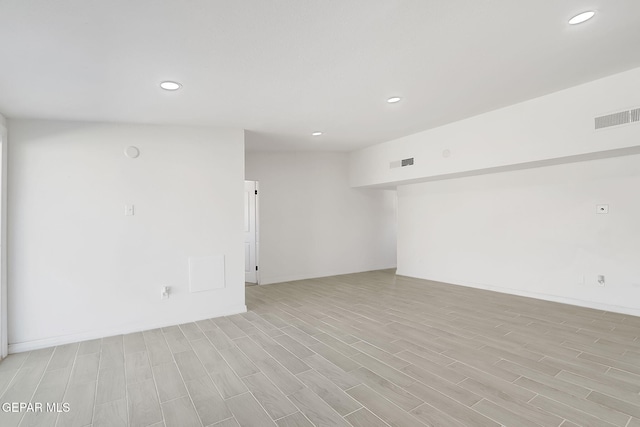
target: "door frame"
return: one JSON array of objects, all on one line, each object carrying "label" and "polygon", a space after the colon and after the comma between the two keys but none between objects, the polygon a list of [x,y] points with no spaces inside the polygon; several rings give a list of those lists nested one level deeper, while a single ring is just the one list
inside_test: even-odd
[{"label": "door frame", "polygon": [[259,182],[254,180],[257,193],[255,196],[255,230],[256,234],[255,239],[256,245],[255,252],[256,262],[256,266],[258,266],[258,270],[256,272],[256,284],[259,285],[261,284],[261,269],[259,268],[260,254],[260,223],[259,216],[260,208],[259,210],[260,193]]},{"label": "door frame", "polygon": [[[245,184],[252,183],[255,191],[253,207],[255,212],[253,212],[254,223],[254,227],[255,237],[254,235],[255,249],[254,253],[255,259],[255,265],[257,269],[255,272],[256,276],[256,280],[255,284],[260,285],[261,272],[259,266],[260,249],[259,230],[259,182],[253,180],[245,179]],[[248,216],[251,217],[251,212]]]}]

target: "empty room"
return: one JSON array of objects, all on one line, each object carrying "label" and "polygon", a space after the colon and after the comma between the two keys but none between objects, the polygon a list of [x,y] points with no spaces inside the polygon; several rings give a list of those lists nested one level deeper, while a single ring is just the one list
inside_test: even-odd
[{"label": "empty room", "polygon": [[386,0],[89,0],[0,0],[0,427],[349,427],[640,427],[640,49],[640,1]]}]

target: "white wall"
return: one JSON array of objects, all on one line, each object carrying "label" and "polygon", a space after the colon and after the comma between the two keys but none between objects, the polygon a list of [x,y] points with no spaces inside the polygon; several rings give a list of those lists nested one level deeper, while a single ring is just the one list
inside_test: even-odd
[{"label": "white wall", "polygon": [[[640,315],[640,197],[640,155],[593,161],[402,186],[398,190],[398,274],[456,284],[488,289]],[[609,215],[596,215],[596,204],[609,204]],[[596,286],[598,274],[605,275],[605,287]]]},{"label": "white wall", "polygon": [[395,191],[353,189],[348,186],[348,154],[327,152],[246,152],[246,179],[259,181],[260,252],[260,276],[262,284],[396,267]]},{"label": "white wall", "polygon": [[[594,117],[640,106],[640,67],[632,70],[525,102],[352,153],[350,159],[350,182],[354,187],[398,186],[398,274],[557,300],[640,315],[640,258],[638,221],[640,202],[635,195],[639,186],[640,122],[594,131]],[[389,162],[415,157],[415,166],[390,169]],[[606,216],[595,216],[595,203],[610,203],[612,212]],[[604,274],[608,280],[604,289],[595,286],[597,274]],[[584,274],[585,285],[578,283]]]},{"label": "white wall", "polygon": [[7,169],[7,133],[6,120],[0,113],[0,140],[1,144],[0,165],[0,265],[0,358],[5,357],[8,353],[8,341],[7,337],[8,333],[7,324],[7,235]]},{"label": "white wall", "polygon": [[[11,351],[19,351],[62,343],[173,324],[244,311],[243,244],[243,210],[244,152],[242,131],[201,128],[20,120],[9,120],[9,338]],[[226,288],[189,294],[188,257],[226,256]],[[142,151],[138,159],[125,158],[123,149],[133,144]],[[160,300],[160,285],[171,286],[172,294],[168,300]],[[124,216],[124,204],[135,204],[135,216]]]},{"label": "white wall", "polygon": [[[640,123],[594,131],[594,117],[634,107],[640,107],[640,67],[632,70],[505,108],[354,152],[351,156],[350,169],[350,182],[354,186],[392,185],[431,179],[474,174],[484,171],[512,169],[533,164],[558,163],[609,155],[616,150],[620,153],[640,152]],[[410,157],[416,158],[414,166],[392,169],[388,168],[390,162]],[[443,157],[444,150],[450,150],[450,157]]]}]

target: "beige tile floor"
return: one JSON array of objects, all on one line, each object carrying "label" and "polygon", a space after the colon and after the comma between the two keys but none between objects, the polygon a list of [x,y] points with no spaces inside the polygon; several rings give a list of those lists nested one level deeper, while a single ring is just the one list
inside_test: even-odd
[{"label": "beige tile floor", "polygon": [[12,355],[0,364],[0,402],[67,402],[71,410],[67,413],[0,413],[0,426],[220,426],[447,426],[606,426],[640,427],[640,318],[490,292],[395,276],[391,271],[381,271],[246,288],[248,313]]}]

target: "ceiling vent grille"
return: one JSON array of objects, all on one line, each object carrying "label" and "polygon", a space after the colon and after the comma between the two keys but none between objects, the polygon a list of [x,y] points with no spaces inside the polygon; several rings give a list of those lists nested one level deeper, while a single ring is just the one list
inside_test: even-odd
[{"label": "ceiling vent grille", "polygon": [[390,168],[398,168],[402,167],[411,166],[414,164],[414,158],[406,158],[408,159],[404,159],[396,161],[390,162]]},{"label": "ceiling vent grille", "polygon": [[595,130],[630,123],[630,111],[623,111],[625,112],[620,112],[598,117],[595,118]]},{"label": "ceiling vent grille", "polygon": [[597,130],[610,127],[640,122],[640,108],[630,109],[631,110],[622,111],[597,117],[595,119],[595,129]]}]

